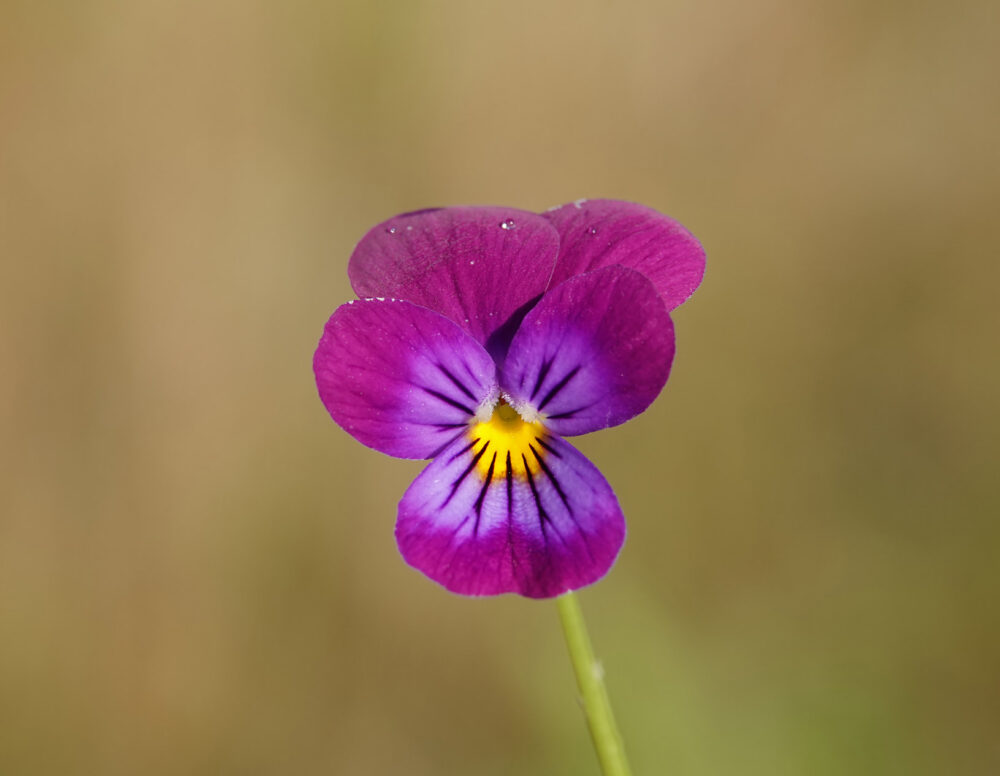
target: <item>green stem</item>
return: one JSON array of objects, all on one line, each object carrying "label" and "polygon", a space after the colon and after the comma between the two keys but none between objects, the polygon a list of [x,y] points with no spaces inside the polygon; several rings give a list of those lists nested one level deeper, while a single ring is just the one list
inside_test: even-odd
[{"label": "green stem", "polygon": [[568,593],[556,599],[562,626],[576,677],[592,739],[604,776],[630,776],[630,771],[621,738],[617,728],[603,679],[603,670],[599,662],[595,659],[581,609],[574,593]]}]

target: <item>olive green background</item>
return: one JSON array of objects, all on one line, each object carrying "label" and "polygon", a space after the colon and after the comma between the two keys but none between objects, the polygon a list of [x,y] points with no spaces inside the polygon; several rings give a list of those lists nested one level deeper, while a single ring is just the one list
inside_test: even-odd
[{"label": "olive green background", "polygon": [[1000,184],[997,12],[992,2],[754,2],[216,2],[3,2],[0,13],[0,774],[597,774],[552,603],[512,599],[454,598],[404,565],[392,540],[396,501],[422,464],[392,460],[357,445],[326,416],[311,379],[311,354],[328,314],[350,294],[345,265],[355,242],[375,223],[400,211],[446,204],[502,204],[536,210],[585,196],[632,199],[676,216],[704,242],[710,262],[703,288],[675,314],[679,351],[667,389],[647,413],[625,426],[578,440],[617,490],[630,526],[625,549],[609,577],[581,594],[636,774],[994,774],[1000,771],[1000,550],[997,206]]}]

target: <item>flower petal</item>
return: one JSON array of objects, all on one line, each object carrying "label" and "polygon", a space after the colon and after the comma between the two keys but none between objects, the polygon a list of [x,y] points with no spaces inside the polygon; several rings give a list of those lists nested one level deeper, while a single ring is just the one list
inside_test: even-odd
[{"label": "flower petal", "polygon": [[[407,563],[453,592],[480,597],[510,592],[533,598],[552,597],[596,582],[610,569],[624,541],[625,522],[614,493],[597,468],[568,443],[555,436],[544,436],[525,451],[510,451],[464,435],[439,455],[412,483],[400,503],[396,529],[398,547]],[[512,461],[512,456],[524,456],[521,462]]]},{"label": "flower petal", "polygon": [[703,278],[705,266],[705,253],[698,240],[678,222],[654,210],[637,204],[613,200],[581,200],[551,210],[543,214],[558,230],[560,237],[560,254],[552,279],[552,286],[587,271],[614,264],[619,264],[639,271],[651,280],[669,310],[676,308],[692,294]]},{"label": "flower petal", "polygon": [[668,377],[674,353],[674,333],[670,316],[650,281],[634,270],[615,265],[574,277],[551,290],[525,318],[513,340],[501,374],[501,388],[510,398],[510,403],[526,418],[540,416],[546,427],[563,436],[577,435],[622,423],[645,410],[658,395]]},{"label": "flower petal", "polygon": [[402,458],[429,458],[465,430],[480,404],[497,399],[495,364],[482,347],[454,323],[437,313],[404,301],[382,299],[351,302],[339,307],[328,321],[314,357],[314,370],[320,397],[333,419],[360,442],[384,453]]},{"label": "flower petal", "polygon": [[361,240],[350,259],[349,274],[353,289],[361,296],[394,296],[440,312],[460,325],[494,354],[503,352],[519,320],[518,309],[534,301],[545,290],[558,254],[559,235],[545,218],[529,212],[503,207],[454,207],[400,215],[375,227]]}]

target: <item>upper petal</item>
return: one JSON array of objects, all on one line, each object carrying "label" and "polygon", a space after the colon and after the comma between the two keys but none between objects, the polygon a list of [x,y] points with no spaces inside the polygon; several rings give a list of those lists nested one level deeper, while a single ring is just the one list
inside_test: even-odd
[{"label": "upper petal", "polygon": [[327,323],[314,356],[314,370],[321,399],[335,421],[363,444],[385,453],[402,458],[429,458],[465,430],[480,404],[494,401],[497,393],[495,364],[482,346],[451,321],[437,313],[405,301],[372,299],[346,303],[337,309]]},{"label": "upper petal", "polygon": [[534,598],[552,597],[590,584],[601,578],[611,567],[624,541],[625,521],[613,491],[598,469],[571,445],[557,437],[544,434],[521,449],[510,449],[465,434],[435,458],[410,486],[400,503],[396,529],[397,544],[406,562],[455,593],[480,596],[511,592]]},{"label": "upper petal", "polygon": [[350,260],[349,273],[352,285],[358,296],[395,296],[438,311],[457,323],[492,352],[502,352],[510,337],[504,333],[516,327],[518,310],[537,298],[547,285],[558,254],[559,237],[554,227],[542,216],[517,209],[497,207],[454,207],[399,215],[373,228],[359,243]]},{"label": "upper petal", "polygon": [[676,308],[692,294],[703,278],[705,267],[705,253],[697,239],[678,222],[650,208],[632,203],[613,200],[581,200],[551,210],[543,214],[558,230],[560,237],[560,253],[552,279],[552,285],[589,270],[614,264],[619,264],[637,270],[650,279],[669,310]]},{"label": "upper petal", "polygon": [[514,338],[501,371],[501,388],[510,396],[511,402],[525,418],[540,415],[546,427],[561,435],[577,435],[622,423],[646,409],[658,394],[667,380],[674,352],[674,336],[671,318],[648,278],[635,271],[616,264],[569,279],[546,294],[525,318]]}]

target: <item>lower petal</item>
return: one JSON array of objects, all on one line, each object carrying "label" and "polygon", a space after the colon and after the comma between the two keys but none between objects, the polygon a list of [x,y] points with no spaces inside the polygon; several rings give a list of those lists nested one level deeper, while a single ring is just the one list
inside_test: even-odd
[{"label": "lower petal", "polygon": [[533,598],[552,597],[591,584],[607,574],[625,539],[624,517],[611,487],[593,464],[563,439],[542,433],[519,448],[505,448],[493,441],[464,436],[443,451],[414,481],[400,502],[396,531],[397,544],[406,562],[452,592],[473,596],[514,593]]}]

